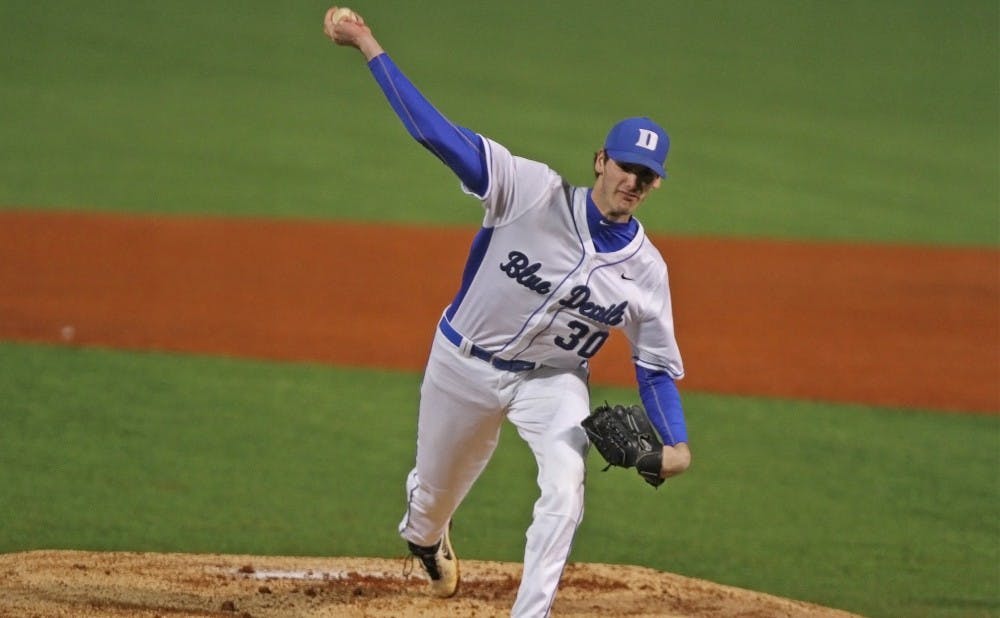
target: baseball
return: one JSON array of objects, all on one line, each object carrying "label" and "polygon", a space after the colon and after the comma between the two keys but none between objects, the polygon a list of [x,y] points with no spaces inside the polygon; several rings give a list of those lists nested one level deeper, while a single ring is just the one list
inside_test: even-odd
[{"label": "baseball", "polygon": [[331,17],[332,24],[336,24],[346,19],[356,22],[359,21],[358,15],[351,9],[344,7],[340,7],[334,11]]}]

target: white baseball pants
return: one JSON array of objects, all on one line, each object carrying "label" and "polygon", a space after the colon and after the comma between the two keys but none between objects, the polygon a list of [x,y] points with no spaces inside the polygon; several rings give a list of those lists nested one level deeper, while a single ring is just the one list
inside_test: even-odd
[{"label": "white baseball pants", "polygon": [[531,449],[537,462],[540,496],[534,505],[532,522],[527,531],[522,579],[511,616],[535,618],[548,615],[583,512],[585,465],[588,440],[580,423],[590,412],[586,370],[561,370],[543,367],[525,372],[501,371],[483,360],[466,355],[437,331],[421,387],[417,440],[416,466],[407,477],[407,511],[398,529],[402,538],[422,546],[435,545],[442,537],[451,517],[491,458],[497,444],[503,419],[508,418]]}]

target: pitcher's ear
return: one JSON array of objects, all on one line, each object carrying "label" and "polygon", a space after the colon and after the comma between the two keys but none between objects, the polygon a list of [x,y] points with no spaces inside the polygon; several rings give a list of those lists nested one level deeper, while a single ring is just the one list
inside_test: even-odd
[{"label": "pitcher's ear", "polygon": [[604,173],[604,168],[606,164],[607,158],[606,152],[603,148],[595,153],[594,158],[594,171],[595,177],[600,175]]}]

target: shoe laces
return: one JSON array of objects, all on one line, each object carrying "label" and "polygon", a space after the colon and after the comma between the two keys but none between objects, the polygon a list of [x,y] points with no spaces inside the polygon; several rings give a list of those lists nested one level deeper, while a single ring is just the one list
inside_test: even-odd
[{"label": "shoe laces", "polygon": [[404,576],[408,576],[412,571],[414,558],[418,559],[427,573],[431,580],[438,581],[441,577],[437,557],[438,551],[440,547],[440,542],[437,546],[428,548],[409,543],[411,553],[408,557],[404,565]]}]

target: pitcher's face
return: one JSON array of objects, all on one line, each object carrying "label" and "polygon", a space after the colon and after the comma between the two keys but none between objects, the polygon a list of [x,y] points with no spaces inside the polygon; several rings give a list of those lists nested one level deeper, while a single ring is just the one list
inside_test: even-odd
[{"label": "pitcher's face", "polygon": [[593,199],[604,216],[610,221],[621,222],[627,221],[646,197],[661,184],[661,179],[653,170],[641,165],[615,162],[602,151],[595,162],[595,171],[598,175],[593,188]]}]

